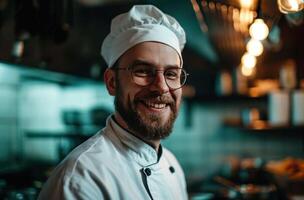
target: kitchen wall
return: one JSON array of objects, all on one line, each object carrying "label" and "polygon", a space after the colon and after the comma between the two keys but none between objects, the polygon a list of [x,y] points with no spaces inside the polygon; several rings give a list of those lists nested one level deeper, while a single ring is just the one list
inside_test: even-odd
[{"label": "kitchen wall", "polygon": [[[21,128],[25,134],[28,133],[36,134],[35,133],[43,134],[44,133],[48,135],[53,134],[94,134],[96,130],[89,132],[80,132],[80,127],[75,127],[67,126],[64,122],[63,115],[63,111],[69,110],[77,112],[80,112],[80,123],[84,123],[89,120],[88,114],[90,109],[97,106],[104,106],[111,109],[111,98],[106,93],[104,86],[100,82],[100,85],[74,86],[64,87],[54,84],[34,81],[30,81],[22,85],[20,108]],[[69,139],[59,137],[55,138],[32,137],[30,138],[24,138],[24,156],[28,159],[51,161],[55,162],[59,159],[60,153],[58,152],[62,150],[67,152],[70,148]]]},{"label": "kitchen wall", "polygon": [[[64,148],[65,154],[72,146],[72,142],[64,137],[58,135],[75,134],[78,130],[74,129],[78,127],[67,126],[64,121],[63,116],[63,111],[72,110],[80,112],[82,121],[87,121],[87,128],[82,130],[81,134],[93,134],[98,130],[90,125],[89,113],[92,108],[101,107],[110,111],[113,110],[112,97],[106,94],[105,86],[100,82],[93,82],[83,83],[79,80],[69,84],[61,84],[53,80],[49,81],[47,76],[53,75],[53,73],[43,73],[40,75],[35,72],[32,73],[37,76],[42,76],[38,79],[32,77],[31,70],[27,69],[25,74],[23,69],[17,68],[0,62],[0,159],[0,163],[16,163],[31,160],[57,163],[60,158],[60,148]],[[40,136],[28,137],[29,134]]]},{"label": "kitchen wall", "polygon": [[9,77],[8,74],[12,72],[0,65],[0,163],[2,161],[9,160],[16,156],[15,154],[18,150],[18,146],[19,142],[17,138],[18,138],[18,133],[17,124],[18,122],[17,115],[18,85],[15,83],[18,81],[18,77],[12,73]]},{"label": "kitchen wall", "polygon": [[[71,146],[69,140],[65,139],[59,140],[53,137],[47,138],[27,138],[28,133],[56,134],[69,133],[70,127],[64,124],[62,117],[62,110],[79,110],[85,113],[93,107],[100,106],[113,110],[113,98],[108,95],[105,86],[101,83],[64,85],[53,82],[34,79],[23,79],[18,70],[13,70],[0,64],[0,162],[5,163],[23,160],[38,160],[56,163],[60,160],[59,150],[63,148],[67,151]],[[219,100],[215,102],[207,102],[201,101],[191,102],[190,107],[185,100],[181,108],[180,113],[171,136],[162,142],[165,146],[174,152],[183,167],[187,177],[205,177],[216,171],[223,166],[228,156],[253,157],[259,157],[263,159],[281,159],[288,156],[303,157],[303,137],[289,131],[281,133],[266,132],[262,134],[243,131],[223,126],[223,119],[227,117],[238,117],[241,109],[252,106],[265,106],[265,102],[233,101],[228,102]],[[96,131],[87,132],[83,134],[94,134]]]},{"label": "kitchen wall", "polygon": [[[238,117],[242,109],[254,106],[258,106],[263,107],[266,102],[227,102],[223,100],[215,102],[197,102],[192,104],[191,114],[187,114],[187,110],[183,106],[174,129],[174,133],[164,143],[167,147],[173,151],[182,165],[188,178],[195,177],[204,177],[217,171],[227,163],[227,157],[232,156],[236,156],[240,158],[262,158],[263,160],[282,159],[291,156],[304,158],[303,135],[297,134],[290,131],[274,132],[270,130],[262,133],[256,132],[245,131],[235,128],[230,128],[223,125],[223,120],[226,118]],[[185,122],[189,116],[192,120],[191,125],[187,126]]]}]

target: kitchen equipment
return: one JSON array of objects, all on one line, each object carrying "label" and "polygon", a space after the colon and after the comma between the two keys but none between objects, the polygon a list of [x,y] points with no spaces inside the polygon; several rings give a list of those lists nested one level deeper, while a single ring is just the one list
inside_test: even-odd
[{"label": "kitchen equipment", "polygon": [[102,107],[98,106],[100,107],[93,107],[90,111],[91,122],[92,124],[101,128],[105,126],[106,124],[106,119],[111,115],[111,111],[109,111],[109,109]]},{"label": "kitchen equipment", "polygon": [[297,80],[296,67],[295,61],[291,59],[289,59],[283,63],[283,65],[280,70],[280,74],[279,79],[280,77],[280,83],[282,88],[287,90],[291,90],[295,88],[297,84]]},{"label": "kitchen equipment", "polygon": [[216,182],[228,188],[229,189],[228,196],[229,199],[233,199],[254,200],[274,200],[279,198],[276,198],[276,186],[273,184],[262,185],[252,184],[241,184],[239,185],[225,178],[218,176],[217,175],[214,179]]},{"label": "kitchen equipment", "polygon": [[92,109],[85,110],[75,109],[71,109],[63,110],[62,113],[62,119],[65,125],[69,126],[73,126],[77,128],[79,128],[87,125],[96,126],[101,128],[105,126],[106,122],[106,119],[111,115],[111,111],[108,109],[103,107],[97,106],[95,107],[90,108]]},{"label": "kitchen equipment", "polygon": [[76,110],[70,109],[72,110],[64,110],[62,113],[62,119],[64,123],[65,124],[69,126],[73,126],[78,127],[82,125],[83,123],[82,114],[80,110]]},{"label": "kitchen equipment", "polygon": [[242,110],[241,115],[243,125],[248,126],[248,125],[252,125],[255,121],[260,120],[260,110],[259,112],[258,108],[250,108]]},{"label": "kitchen equipment", "polygon": [[216,91],[217,95],[221,96],[230,95],[232,94],[233,86],[233,82],[231,74],[227,71],[222,71],[217,75],[216,82]]},{"label": "kitchen equipment", "polygon": [[286,90],[277,90],[269,93],[269,124],[273,126],[286,126],[289,124],[290,118],[290,101],[289,92]]},{"label": "kitchen equipment", "polygon": [[291,103],[292,105],[292,124],[296,126],[299,125],[304,125],[304,90],[294,90],[292,93]]}]

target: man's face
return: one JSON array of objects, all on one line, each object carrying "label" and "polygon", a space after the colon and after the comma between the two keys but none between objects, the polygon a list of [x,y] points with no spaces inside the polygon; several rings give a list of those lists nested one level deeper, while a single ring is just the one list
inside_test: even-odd
[{"label": "man's face", "polygon": [[[167,85],[162,72],[158,72],[152,84],[145,86],[140,86],[133,82],[131,72],[127,70],[117,70],[115,78],[115,83],[116,87],[115,94],[115,106],[116,110],[130,130],[139,137],[145,140],[158,140],[166,137],[170,134],[180,106],[182,91],[183,90],[179,89],[172,91]],[[118,65],[119,68],[126,68],[140,63],[159,70],[164,70],[169,67],[180,67],[180,59],[176,51],[172,48],[164,44],[153,42],[145,42],[137,45],[126,52],[120,59]]]}]

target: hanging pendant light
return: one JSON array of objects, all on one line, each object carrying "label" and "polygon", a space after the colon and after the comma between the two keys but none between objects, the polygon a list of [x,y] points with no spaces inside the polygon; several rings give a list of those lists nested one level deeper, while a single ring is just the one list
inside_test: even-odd
[{"label": "hanging pendant light", "polygon": [[258,56],[262,54],[264,49],[262,44],[261,41],[253,39],[250,39],[247,44],[246,47],[247,50],[249,54],[256,56]]},{"label": "hanging pendant light", "polygon": [[242,8],[248,9],[252,7],[253,3],[253,1],[251,0],[240,0],[240,4]]},{"label": "hanging pendant light", "polygon": [[247,52],[242,56],[241,61],[242,65],[247,67],[248,68],[254,68],[256,64],[257,60],[256,62],[256,57],[252,55]]},{"label": "hanging pendant light", "polygon": [[257,40],[263,40],[267,37],[269,33],[269,29],[267,25],[265,23],[263,19],[259,18],[255,19],[253,24],[251,25],[249,29],[249,33],[251,37]]},{"label": "hanging pendant light", "polygon": [[242,75],[247,77],[252,75],[255,70],[255,68],[250,68],[243,65],[241,67],[241,71]]},{"label": "hanging pendant light", "polygon": [[283,13],[285,14],[298,12],[299,11],[303,9],[304,5],[304,1],[302,0],[277,0],[279,10]]}]

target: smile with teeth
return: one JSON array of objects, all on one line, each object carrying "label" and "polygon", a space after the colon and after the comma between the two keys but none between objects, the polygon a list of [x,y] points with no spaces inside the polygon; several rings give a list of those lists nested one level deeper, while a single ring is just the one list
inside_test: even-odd
[{"label": "smile with teeth", "polygon": [[162,109],[166,107],[168,105],[164,103],[156,103],[148,101],[144,101],[143,103],[148,107],[158,109]]}]

